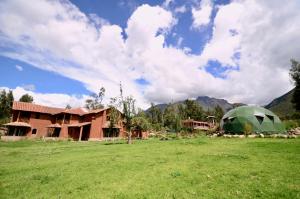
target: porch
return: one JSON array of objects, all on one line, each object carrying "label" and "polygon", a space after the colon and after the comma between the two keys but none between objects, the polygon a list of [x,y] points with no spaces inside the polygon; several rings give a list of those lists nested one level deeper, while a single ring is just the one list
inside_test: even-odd
[{"label": "porch", "polygon": [[68,137],[71,138],[76,141],[86,141],[88,140],[90,136],[91,122],[86,122],[82,123],[72,124],[68,125]]}]

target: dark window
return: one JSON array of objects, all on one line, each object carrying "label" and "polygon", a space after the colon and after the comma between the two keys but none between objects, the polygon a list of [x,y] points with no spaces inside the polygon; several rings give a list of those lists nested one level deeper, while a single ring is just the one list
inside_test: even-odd
[{"label": "dark window", "polygon": [[223,121],[225,123],[227,123],[228,122],[228,118],[224,118]]},{"label": "dark window", "polygon": [[35,116],[36,119],[40,119],[40,113],[36,113]]},{"label": "dark window", "polygon": [[268,115],[265,115],[271,120],[274,124],[274,116]]},{"label": "dark window", "polygon": [[37,129],[33,129],[32,132],[32,134],[36,134],[37,133]]},{"label": "dark window", "polygon": [[233,117],[228,120],[231,122],[233,122],[235,119],[235,117]]},{"label": "dark window", "polygon": [[262,123],[264,119],[264,117],[260,116],[256,116],[258,115],[255,116],[259,123],[262,124]]},{"label": "dark window", "polygon": [[104,137],[119,137],[119,129],[115,128],[112,129],[106,128],[102,130],[104,130]]},{"label": "dark window", "polygon": [[69,124],[70,122],[70,116],[71,115],[67,114],[65,116],[65,121],[64,122],[65,124]]}]

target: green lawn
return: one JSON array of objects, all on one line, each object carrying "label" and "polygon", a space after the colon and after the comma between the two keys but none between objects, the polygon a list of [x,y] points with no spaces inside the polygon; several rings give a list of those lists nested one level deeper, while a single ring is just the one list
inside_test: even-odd
[{"label": "green lawn", "polygon": [[123,143],[65,142],[23,141],[17,142],[0,142],[0,198],[133,198],[247,198],[300,198],[300,139],[273,139],[269,138],[255,139],[232,139],[199,137],[201,138],[164,141],[155,140],[135,141],[133,145],[128,145]]}]

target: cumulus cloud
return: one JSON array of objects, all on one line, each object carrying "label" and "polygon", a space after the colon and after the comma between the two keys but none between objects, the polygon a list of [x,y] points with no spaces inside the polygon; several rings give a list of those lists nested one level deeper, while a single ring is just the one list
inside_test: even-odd
[{"label": "cumulus cloud", "polygon": [[212,10],[213,9],[212,4],[210,0],[202,0],[199,6],[197,7],[193,7],[192,10],[192,15],[193,19],[192,28],[198,29],[202,27],[203,26],[207,25],[210,21]]},{"label": "cumulus cloud", "polygon": [[71,105],[71,107],[83,107],[84,105],[85,100],[89,97],[85,95],[81,96],[62,94],[56,93],[40,93],[32,91],[30,91],[22,87],[17,87],[13,89],[12,89],[5,87],[0,87],[0,90],[7,90],[5,91],[11,90],[13,91],[14,99],[18,101],[24,94],[28,94],[33,97],[34,101],[34,103],[42,105],[56,107],[65,108],[67,104]]},{"label": "cumulus cloud", "polygon": [[[194,54],[178,41],[177,47],[166,44],[166,37],[172,34],[172,30],[176,24],[178,19],[169,11],[160,6],[140,5],[132,14],[127,22],[127,26],[124,30],[119,26],[102,21],[95,16],[86,15],[68,1],[38,1],[32,6],[20,0],[0,1],[0,45],[4,50],[0,54],[15,59],[20,60],[42,69],[57,73],[82,82],[88,90],[95,92],[102,86],[106,88],[108,96],[118,96],[120,80],[125,87],[126,94],[134,95],[140,106],[145,107],[151,102],[167,102],[206,95],[227,99],[232,102],[240,102],[256,104],[263,104],[287,91],[292,87],[288,76],[289,58],[300,59],[299,48],[300,39],[298,35],[300,31],[300,4],[296,1],[290,1],[282,8],[282,1],[234,1],[226,5],[218,6],[215,19],[210,19],[212,6],[208,1],[202,1],[199,7],[192,9],[194,20],[195,28],[207,24],[212,20],[214,26],[212,36],[200,54]],[[207,72],[205,66],[209,60],[218,61],[226,70],[223,78],[218,78]],[[54,98],[47,98],[41,93],[35,95],[38,102],[54,105],[61,104]],[[62,102],[67,103],[72,100],[79,105],[84,97],[80,97],[58,94]],[[143,79],[150,83],[141,87],[136,84],[136,79]],[[194,14],[203,10],[206,6],[211,8],[206,8],[205,14]],[[166,1],[167,6],[173,1]],[[122,37],[125,32],[126,38]]]},{"label": "cumulus cloud", "polygon": [[185,13],[187,10],[186,5],[181,5],[183,6],[178,7],[177,6],[174,10],[175,13]]}]

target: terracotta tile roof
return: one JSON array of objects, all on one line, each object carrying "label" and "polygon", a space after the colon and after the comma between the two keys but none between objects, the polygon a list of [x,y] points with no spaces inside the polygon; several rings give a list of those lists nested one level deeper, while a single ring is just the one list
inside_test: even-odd
[{"label": "terracotta tile roof", "polygon": [[19,110],[33,112],[46,113],[54,115],[57,114],[62,113],[66,113],[79,115],[81,116],[87,114],[98,113],[103,111],[107,109],[102,109],[90,110],[83,108],[77,108],[67,109],[51,107],[30,103],[14,101],[12,109],[15,110]]},{"label": "terracotta tile roof", "polygon": [[65,109],[60,108],[56,108],[52,107],[44,106],[31,103],[21,102],[14,101],[12,109],[15,110],[20,110],[25,111],[36,112],[52,114],[56,114],[63,111]]},{"label": "terracotta tile roof", "polygon": [[31,125],[27,123],[23,122],[11,122],[3,125],[6,126],[16,126],[27,127],[31,127]]}]

